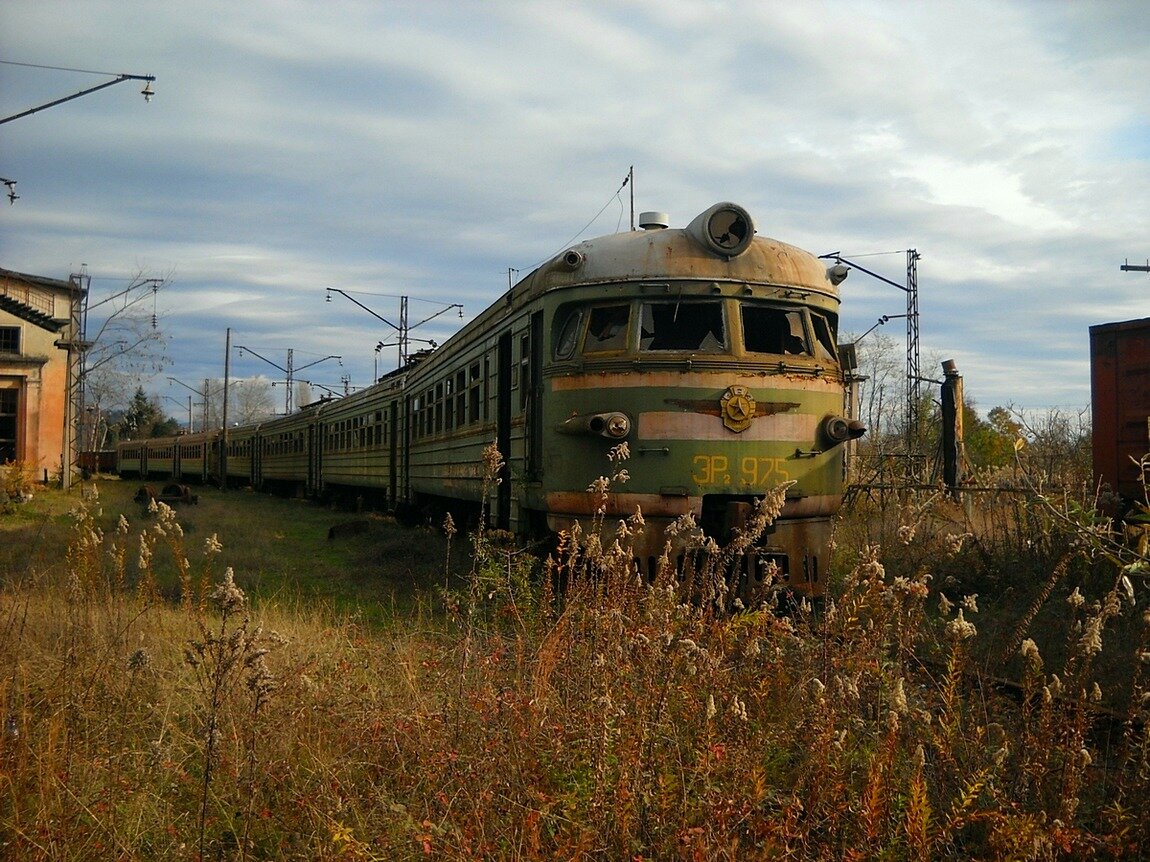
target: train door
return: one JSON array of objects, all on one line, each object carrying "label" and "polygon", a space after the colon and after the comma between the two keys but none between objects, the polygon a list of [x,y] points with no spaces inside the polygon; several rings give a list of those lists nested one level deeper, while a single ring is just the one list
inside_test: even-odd
[{"label": "train door", "polygon": [[322,440],[322,434],[317,432],[317,423],[310,423],[307,427],[306,443],[307,449],[307,484],[306,491],[309,495],[321,492],[321,457],[319,441]]},{"label": "train door", "polygon": [[387,424],[389,453],[388,464],[388,500],[390,505],[394,506],[397,500],[398,482],[398,408],[399,404],[398,400],[393,400],[389,403]]},{"label": "train door", "polygon": [[541,478],[543,434],[542,400],[542,377],[543,311],[536,311],[531,318],[527,372],[520,384],[525,388],[525,401],[527,433],[527,446],[525,471],[529,480],[537,481]]},{"label": "train door", "polygon": [[512,375],[513,366],[512,355],[512,335],[510,330],[499,336],[497,352],[497,392],[496,443],[503,460],[497,494],[496,526],[500,529],[509,530],[511,525],[510,514],[512,496],[510,463],[511,457]]},{"label": "train door", "polygon": [[414,397],[405,397],[404,402],[404,413],[401,431],[403,435],[402,458],[400,469],[400,485],[396,502],[397,508],[401,501],[405,503],[410,502],[411,491],[410,474],[410,456],[413,438],[413,425],[416,421],[413,410]]},{"label": "train door", "polygon": [[251,445],[252,449],[251,460],[251,484],[253,488],[259,489],[262,485],[262,463],[263,457],[264,439],[262,434],[258,433],[252,436]]}]

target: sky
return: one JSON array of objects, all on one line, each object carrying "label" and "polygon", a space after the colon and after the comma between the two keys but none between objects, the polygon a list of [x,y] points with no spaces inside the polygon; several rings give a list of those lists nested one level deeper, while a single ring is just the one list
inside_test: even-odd
[{"label": "sky", "polygon": [[[1089,326],[1150,316],[1150,274],[1119,270],[1150,259],[1150,9],[1143,0],[1082,2],[977,0],[925,3],[836,0],[617,0],[610,2],[199,0],[4,0],[0,5],[0,115],[6,117],[124,74],[156,76],[150,104],[132,80],[0,126],[0,177],[16,180],[17,202],[0,202],[0,267],[64,280],[85,265],[95,301],[124,287],[135,274],[168,279],[156,302],[170,365],[145,387],[180,402],[189,394],[166,377],[192,383],[223,376],[225,333],[266,358],[232,351],[231,375],[280,377],[290,349],[298,375],[335,388],[363,386],[398,362],[390,328],[406,295],[412,324],[461,303],[410,333],[440,342],[502,295],[512,269],[523,275],[576,240],[629,229],[631,211],[664,210],[678,228],[715,202],[729,200],[748,208],[760,233],[821,254],[837,252],[898,284],[906,284],[906,249],[917,249],[922,374],[940,379],[940,360],[954,359],[978,408],[1082,410],[1089,402]],[[841,330],[858,335],[907,308],[904,291],[856,270],[842,286]],[[906,323],[897,317],[878,329],[903,356]]]}]

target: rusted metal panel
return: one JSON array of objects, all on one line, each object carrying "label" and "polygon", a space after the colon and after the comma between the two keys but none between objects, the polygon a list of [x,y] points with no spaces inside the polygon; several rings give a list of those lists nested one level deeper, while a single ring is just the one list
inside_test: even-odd
[{"label": "rusted metal panel", "polygon": [[1150,318],[1134,320],[1090,327],[1093,443],[1094,471],[1099,480],[1129,500],[1143,498],[1142,478],[1137,462],[1150,451]]},{"label": "rusted metal panel", "polygon": [[[635,363],[631,360],[629,370],[622,372],[599,372],[589,368],[586,373],[550,377],[549,385],[552,392],[596,390],[620,388],[676,388],[684,390],[715,387],[715,371],[669,371],[651,370],[644,367],[635,368]],[[842,393],[842,380],[825,377],[783,378],[784,384],[774,383],[775,376],[760,371],[755,373],[727,372],[726,376],[739,383],[752,386],[762,386],[764,380],[771,380],[769,386],[784,385],[810,392]]]},{"label": "rusted metal panel", "polygon": [[732,431],[713,415],[679,412],[651,411],[639,414],[638,438],[646,440],[732,441],[738,433],[738,440],[770,442],[778,441],[802,443],[807,446],[815,437],[821,417],[808,414],[782,414],[756,418],[742,431]]}]

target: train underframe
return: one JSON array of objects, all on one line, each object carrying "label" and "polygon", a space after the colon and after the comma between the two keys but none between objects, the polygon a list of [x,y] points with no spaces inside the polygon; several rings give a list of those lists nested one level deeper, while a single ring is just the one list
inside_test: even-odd
[{"label": "train underframe", "polygon": [[[616,541],[618,521],[630,518],[639,510],[642,514],[642,528],[624,540],[638,571],[651,582],[657,577],[661,565],[670,565],[680,576],[688,566],[700,566],[699,547],[710,538],[720,550],[748,530],[755,531],[754,512],[759,497],[751,495],[710,494],[698,496],[670,497],[663,495],[611,494],[601,517],[590,511],[560,502],[565,495],[550,495],[551,506],[544,519],[552,532],[571,531],[577,522],[583,533],[600,525],[605,543]],[[760,530],[744,553],[728,559],[725,575],[732,595],[737,595],[746,603],[756,602],[773,590],[791,591],[808,596],[822,596],[829,567],[833,517],[840,500],[832,495],[788,500],[777,518]],[[693,517],[695,530],[681,520],[689,514]],[[587,494],[571,495],[586,502]]]}]

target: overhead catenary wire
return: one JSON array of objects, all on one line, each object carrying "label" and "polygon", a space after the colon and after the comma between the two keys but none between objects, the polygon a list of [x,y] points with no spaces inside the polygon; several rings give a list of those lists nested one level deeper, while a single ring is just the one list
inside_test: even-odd
[{"label": "overhead catenary wire", "polygon": [[[624,178],[620,186],[595,215],[554,253],[543,258],[529,267],[525,268],[529,272],[534,270],[543,263],[570,245],[590,228],[613,202],[618,201],[622,209],[621,193],[633,180],[633,166]],[[618,223],[621,224],[622,212]],[[524,268],[519,268],[520,272]]]},{"label": "overhead catenary wire", "polygon": [[122,73],[57,66],[5,60],[0,60],[0,64],[50,70],[107,76],[114,76],[119,75]]}]

